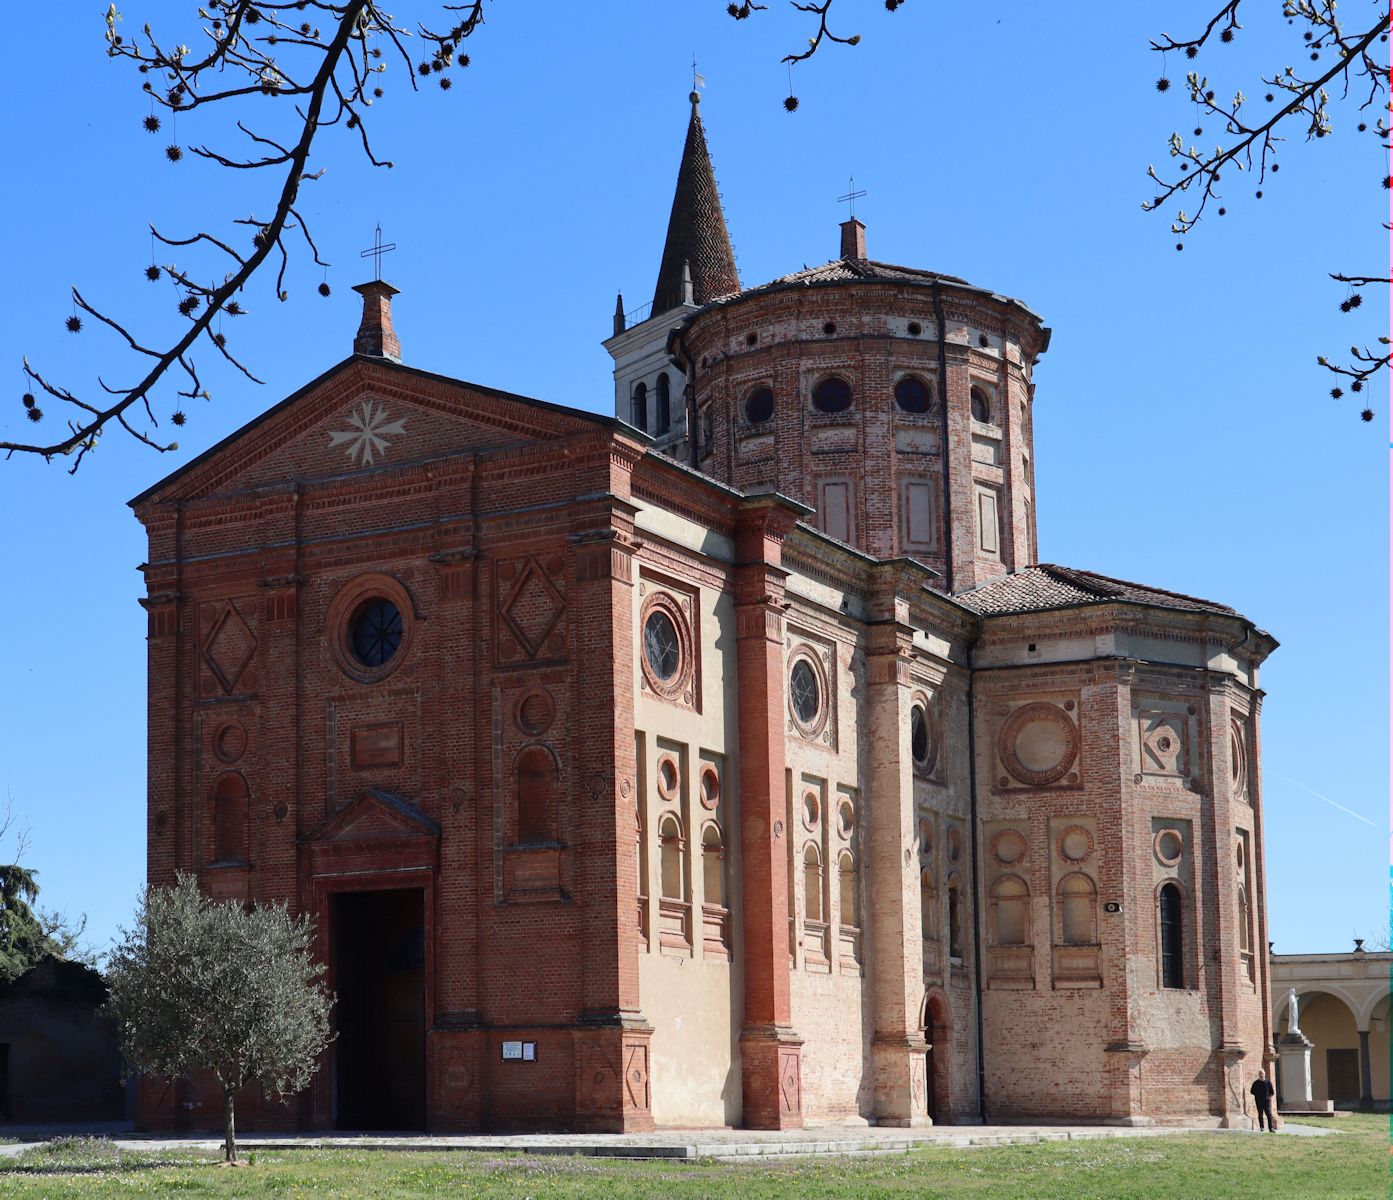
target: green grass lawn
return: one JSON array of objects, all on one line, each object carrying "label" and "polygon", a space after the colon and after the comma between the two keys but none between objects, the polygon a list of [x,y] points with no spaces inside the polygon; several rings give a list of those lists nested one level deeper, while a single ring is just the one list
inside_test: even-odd
[{"label": "green grass lawn", "polygon": [[1095,1196],[1128,1200],[1253,1200],[1385,1198],[1389,1197],[1389,1118],[1357,1114],[1326,1123],[1339,1134],[1322,1138],[1192,1135],[962,1150],[923,1150],[904,1155],[847,1160],[815,1159],[785,1164],[631,1163],[577,1158],[379,1151],[246,1151],[255,1161],[241,1169],[220,1168],[215,1159],[186,1154],[122,1152],[103,1142],[71,1141],[39,1145],[15,1159],[0,1160],[0,1196],[6,1199],[155,1195],[302,1198],[415,1197],[489,1197],[540,1200],[586,1197],[627,1198],[669,1196],[690,1199],[737,1197],[741,1200],[802,1200],[821,1197],[894,1198],[964,1197],[973,1200],[1086,1200]]}]

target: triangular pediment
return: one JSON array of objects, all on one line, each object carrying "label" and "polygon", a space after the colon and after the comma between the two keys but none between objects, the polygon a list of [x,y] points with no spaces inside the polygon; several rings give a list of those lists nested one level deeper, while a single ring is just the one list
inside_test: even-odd
[{"label": "triangular pediment", "polygon": [[367,842],[407,838],[439,837],[440,825],[414,805],[390,793],[370,789],[342,810],[332,816],[306,838],[306,842],[319,843]]},{"label": "triangular pediment", "polygon": [[133,508],[151,501],[187,500],[253,491],[293,481],[337,480],[456,455],[472,455],[571,438],[618,425],[614,419],[425,372],[379,358],[356,356],[344,361],[131,501]]}]

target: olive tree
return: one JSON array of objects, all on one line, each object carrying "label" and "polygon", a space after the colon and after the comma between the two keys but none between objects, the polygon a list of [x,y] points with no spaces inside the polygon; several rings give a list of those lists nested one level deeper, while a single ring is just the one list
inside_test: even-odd
[{"label": "olive tree", "polygon": [[148,888],[140,901],[133,929],[125,930],[108,963],[109,1008],[117,1024],[127,1070],[171,1081],[202,1071],[214,1076],[223,1094],[225,1161],[236,1162],[235,1094],[253,1081],[280,1098],[298,1093],[309,1083],[321,1052],[330,1043],[329,1013],[333,999],[322,984],[323,967],[312,958],[313,920],[307,915],[293,916],[283,903],[249,908],[205,897],[192,877],[182,874],[173,888]]}]

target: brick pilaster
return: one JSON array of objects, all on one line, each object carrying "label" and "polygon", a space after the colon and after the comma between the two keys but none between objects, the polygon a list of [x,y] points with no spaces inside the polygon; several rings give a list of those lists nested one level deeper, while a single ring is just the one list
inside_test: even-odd
[{"label": "brick pilaster", "polygon": [[753,497],[738,515],[735,576],[741,819],[740,834],[744,931],[744,1021],[741,1036],[743,1123],[747,1128],[801,1128],[801,1041],[792,1030],[788,956],[787,859],[785,819],[784,640],[784,572],[779,564],[782,539],[800,513],[778,497]]}]

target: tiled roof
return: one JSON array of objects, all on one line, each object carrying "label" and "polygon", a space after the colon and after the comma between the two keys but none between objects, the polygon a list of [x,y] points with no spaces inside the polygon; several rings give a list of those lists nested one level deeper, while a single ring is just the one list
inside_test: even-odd
[{"label": "tiled roof", "polygon": [[683,152],[652,309],[655,316],[683,304],[682,268],[686,262],[691,274],[693,300],[698,306],[740,290],[740,282],[694,92],[692,111]]},{"label": "tiled roof", "polygon": [[1055,564],[1039,564],[992,581],[974,589],[953,595],[956,601],[982,615],[1017,613],[1121,601],[1165,608],[1237,616],[1236,609],[1214,602]]},{"label": "tiled roof", "polygon": [[[962,285],[967,282],[958,278],[921,269],[901,266],[865,259],[846,258],[831,261],[820,266],[809,268],[775,279],[761,287],[767,287],[803,283],[843,282],[863,280],[883,280],[922,283],[936,281]],[[754,287],[751,291],[761,290]]]}]

